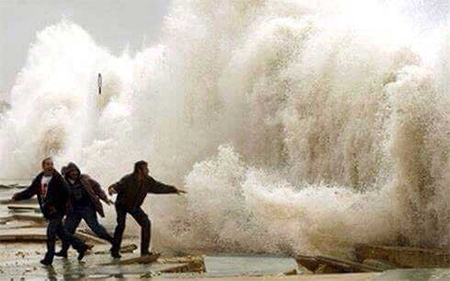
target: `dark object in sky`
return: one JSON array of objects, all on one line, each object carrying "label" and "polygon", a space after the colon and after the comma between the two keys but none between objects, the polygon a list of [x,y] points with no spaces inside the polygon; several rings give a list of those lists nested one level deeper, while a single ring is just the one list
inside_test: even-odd
[{"label": "dark object in sky", "polygon": [[98,75],[98,93],[100,96],[101,92],[102,82],[102,76],[100,72]]}]

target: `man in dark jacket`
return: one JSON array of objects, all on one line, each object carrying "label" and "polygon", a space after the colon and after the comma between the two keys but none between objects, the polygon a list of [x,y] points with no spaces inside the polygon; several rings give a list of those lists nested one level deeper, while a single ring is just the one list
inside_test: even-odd
[{"label": "man in dark jacket", "polygon": [[[114,241],[112,236],[108,234],[105,228],[98,222],[97,213],[102,217],[105,217],[102,204],[100,200],[104,201],[107,205],[113,203],[101,188],[100,184],[89,176],[81,173],[78,167],[73,163],[69,163],[64,169],[64,176],[72,194],[69,199],[69,209],[64,226],[69,233],[73,234],[81,221],[83,219],[95,234],[99,237],[108,241],[113,244]],[[70,242],[64,241],[60,252],[56,253],[57,256],[67,258],[67,252],[70,246]]]},{"label": "man in dark jacket", "polygon": [[110,186],[108,189],[110,195],[117,193],[118,195],[115,205],[117,214],[117,224],[114,235],[115,244],[111,249],[111,255],[115,258],[120,258],[119,251],[125,226],[127,212],[138,222],[141,227],[141,254],[142,256],[151,254],[149,250],[151,235],[151,223],[147,215],[142,209],[141,207],[148,193],[156,193],[161,194],[174,193],[179,194],[185,192],[172,186],[166,185],[155,180],[149,176],[148,164],[144,161],[135,162],[134,173],[125,176],[118,182]]},{"label": "man in dark jacket", "polygon": [[61,175],[53,168],[53,162],[51,158],[47,158],[42,161],[43,171],[34,179],[28,188],[21,192],[14,194],[12,199],[16,201],[28,199],[36,195],[42,212],[48,222],[47,231],[47,252],[41,263],[45,265],[51,265],[54,257],[56,237],[57,236],[64,242],[72,245],[79,253],[78,259],[81,260],[84,256],[88,248],[86,244],[66,231],[62,224],[62,220],[65,214],[70,191]]}]

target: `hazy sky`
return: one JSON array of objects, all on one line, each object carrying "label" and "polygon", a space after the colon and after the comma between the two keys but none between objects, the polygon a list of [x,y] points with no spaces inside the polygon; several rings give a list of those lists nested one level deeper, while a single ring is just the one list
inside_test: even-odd
[{"label": "hazy sky", "polygon": [[[2,92],[9,92],[14,83],[16,75],[25,62],[29,46],[35,39],[36,33],[51,24],[57,23],[64,17],[82,26],[94,39],[100,46],[108,48],[115,54],[119,54],[128,43],[131,50],[141,49],[145,37],[145,46],[149,45],[160,37],[163,18],[168,12],[171,0],[0,0],[0,100]],[[419,26],[425,34],[428,29],[432,29],[435,25],[449,20],[450,10],[450,0],[375,0],[387,6],[394,6],[411,26]]]},{"label": "hazy sky", "polygon": [[149,44],[159,38],[163,17],[167,14],[170,0],[0,0],[0,93],[9,91],[13,85],[17,72],[21,69],[25,62],[29,46],[35,39],[36,33],[51,24],[57,23],[64,17],[83,27],[94,39],[100,45],[108,48],[114,53],[120,53],[128,43],[131,50],[140,49],[144,40]]}]

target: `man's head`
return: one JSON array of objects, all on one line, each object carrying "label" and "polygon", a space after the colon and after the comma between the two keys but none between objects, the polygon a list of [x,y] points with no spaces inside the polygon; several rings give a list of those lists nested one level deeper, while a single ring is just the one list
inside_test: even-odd
[{"label": "man's head", "polygon": [[71,162],[71,163],[68,164],[65,170],[65,174],[66,178],[70,179],[74,181],[77,180],[80,175],[80,171],[76,164]]},{"label": "man's head", "polygon": [[49,158],[45,158],[42,162],[42,168],[45,174],[52,174],[54,171],[54,166],[53,161],[51,157],[47,157]]},{"label": "man's head", "polygon": [[137,162],[136,162],[134,166],[134,173],[140,175],[147,175],[149,174],[148,163],[142,160]]}]

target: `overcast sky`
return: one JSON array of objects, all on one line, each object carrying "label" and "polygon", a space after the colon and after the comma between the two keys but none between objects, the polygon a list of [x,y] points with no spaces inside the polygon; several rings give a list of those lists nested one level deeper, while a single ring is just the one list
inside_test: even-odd
[{"label": "overcast sky", "polygon": [[[0,100],[2,92],[9,92],[14,83],[15,77],[24,64],[29,46],[36,38],[36,33],[49,25],[59,22],[62,18],[66,18],[83,27],[94,39],[100,46],[108,48],[115,54],[119,54],[128,43],[131,51],[142,48],[145,38],[145,46],[150,45],[160,38],[162,22],[164,17],[167,13],[172,0],[0,0]],[[395,6],[412,26],[420,26],[424,32],[438,24],[445,22],[450,19],[450,0],[376,0],[388,6]]]},{"label": "overcast sky", "polygon": [[25,62],[29,45],[35,40],[36,33],[49,25],[57,23],[64,17],[83,27],[94,39],[98,44],[109,49],[114,53],[119,54],[128,43],[131,50],[141,49],[144,39],[147,45],[159,39],[163,17],[167,14],[171,0],[0,0],[0,92],[8,92],[13,85],[17,72],[21,69]]}]

